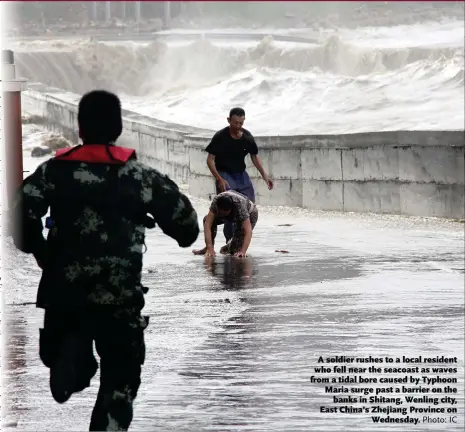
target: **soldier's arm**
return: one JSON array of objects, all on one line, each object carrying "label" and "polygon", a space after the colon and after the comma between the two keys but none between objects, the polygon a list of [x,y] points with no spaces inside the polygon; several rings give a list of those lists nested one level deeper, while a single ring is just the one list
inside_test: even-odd
[{"label": "soldier's arm", "polygon": [[177,241],[180,247],[190,247],[197,239],[200,231],[199,227],[197,214],[188,198],[180,192],[178,186],[170,179],[166,176],[157,173],[154,177],[152,183],[152,197],[148,207],[148,211],[154,218],[156,222],[165,234]]},{"label": "soldier's arm", "polygon": [[39,261],[45,261],[46,243],[43,233],[43,228],[42,219],[47,213],[49,206],[49,200],[50,192],[53,186],[48,184],[46,177],[47,161],[38,167],[35,172],[26,178],[21,186],[18,190],[13,203],[10,214],[14,219],[10,221],[12,229],[12,235],[15,246],[20,250],[26,253],[31,253]]}]

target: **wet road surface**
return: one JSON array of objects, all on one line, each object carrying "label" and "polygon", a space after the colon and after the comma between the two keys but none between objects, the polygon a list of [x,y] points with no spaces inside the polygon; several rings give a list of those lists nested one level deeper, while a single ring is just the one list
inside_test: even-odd
[{"label": "wet road surface", "polygon": [[[464,224],[424,219],[387,216],[325,214],[277,208],[261,210],[248,259],[240,260],[220,256],[212,259],[194,256],[157,230],[149,232],[145,260],[145,284],[151,288],[147,295],[145,313],[152,318],[146,331],[147,359],[143,369],[142,384],[135,405],[135,417],[130,430],[151,431],[275,432],[314,431],[390,431],[463,430],[464,290]],[[405,425],[399,424],[373,424],[369,414],[323,414],[319,410],[320,405],[331,406],[332,395],[325,394],[324,384],[310,383],[319,355],[374,356],[457,356],[460,363],[458,378],[458,423]],[[30,256],[17,253],[4,261],[6,315],[9,347],[8,366],[2,385],[3,430],[40,431],[65,430],[87,430],[98,386],[98,374],[94,379],[92,388],[73,396],[64,406],[54,403],[48,388],[48,371],[40,362],[38,355],[38,328],[42,325],[43,311],[31,306],[16,304],[35,300],[39,272]],[[194,201],[200,217],[205,213],[206,202]],[[288,254],[276,253],[276,249],[289,250]],[[202,235],[194,247],[201,246]]]}]

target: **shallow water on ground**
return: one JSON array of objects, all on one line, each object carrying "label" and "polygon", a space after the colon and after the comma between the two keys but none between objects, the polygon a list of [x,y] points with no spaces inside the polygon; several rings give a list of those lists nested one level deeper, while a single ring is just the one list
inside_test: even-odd
[{"label": "shallow water on ground", "polygon": [[[370,414],[325,414],[318,411],[321,405],[332,406],[332,396],[325,393],[324,384],[310,382],[319,356],[457,356],[460,362],[458,377],[459,401],[458,423],[447,423],[447,431],[463,430],[464,272],[463,225],[419,218],[359,215],[324,215],[308,212],[262,209],[248,259],[240,260],[221,256],[211,259],[196,257],[157,230],[149,232],[145,260],[145,284],[150,287],[145,312],[152,319],[146,333],[147,355],[131,430],[160,431],[290,431],[444,430],[444,424],[421,423],[416,426],[397,424],[373,424]],[[48,390],[48,372],[38,358],[38,329],[42,324],[42,310],[14,303],[34,301],[39,274],[31,257],[17,254],[4,262],[9,271],[6,286],[6,318],[8,322],[9,369],[4,382],[4,428],[27,431],[86,430],[98,387],[97,376],[90,389],[72,397],[68,403],[60,406],[53,401]],[[205,202],[194,200],[201,216],[205,210]],[[290,253],[275,253],[278,248]],[[194,247],[201,246],[201,236]]]}]

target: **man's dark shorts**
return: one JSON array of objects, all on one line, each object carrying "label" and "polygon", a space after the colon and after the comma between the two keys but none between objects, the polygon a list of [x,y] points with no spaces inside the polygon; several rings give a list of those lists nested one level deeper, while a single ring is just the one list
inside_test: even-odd
[{"label": "man's dark shorts", "polygon": [[[228,173],[221,171],[219,173],[221,177],[229,183],[230,189],[238,192],[246,196],[253,202],[255,202],[255,193],[253,185],[251,179],[246,171],[238,173]],[[218,187],[218,183],[216,183],[216,190],[217,194],[221,192]]]}]

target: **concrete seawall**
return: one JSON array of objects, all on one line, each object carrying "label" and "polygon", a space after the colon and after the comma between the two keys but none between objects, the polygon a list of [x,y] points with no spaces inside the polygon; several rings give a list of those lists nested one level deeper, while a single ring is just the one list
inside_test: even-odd
[{"label": "concrete seawall", "polygon": [[[258,204],[292,206],[318,210],[383,213],[464,219],[464,131],[394,131],[336,135],[284,136],[256,137],[263,163],[275,183],[275,190],[269,191],[248,158],[248,170],[256,188]],[[204,150],[214,131],[172,124],[126,111],[124,115],[124,132],[120,144],[136,149],[141,160],[167,174],[177,182],[189,184],[189,194],[205,198],[214,194],[214,183],[206,165],[206,154]],[[49,129],[61,133],[77,144],[77,106],[80,96],[38,84],[31,84],[28,91],[23,94],[23,107],[27,113],[41,117]]]}]

